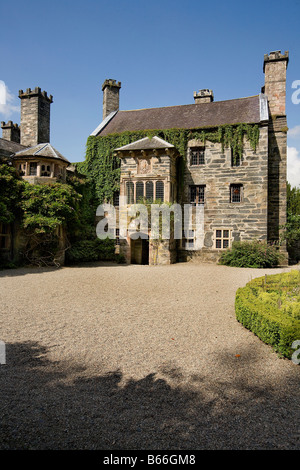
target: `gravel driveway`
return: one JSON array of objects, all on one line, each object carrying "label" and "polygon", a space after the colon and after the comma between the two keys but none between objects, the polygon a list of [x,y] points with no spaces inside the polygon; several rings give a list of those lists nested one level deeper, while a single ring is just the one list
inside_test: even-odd
[{"label": "gravel driveway", "polygon": [[271,349],[235,320],[234,305],[236,289],[255,277],[290,269],[265,270],[233,268],[211,265],[187,263],[164,266],[125,266],[102,263],[98,265],[52,269],[29,268],[0,272],[0,339],[6,343],[6,365],[0,365],[1,406],[0,449],[116,449],[129,450],[266,449],[300,449],[299,431],[300,403],[299,385],[300,367],[288,360],[279,358]]}]

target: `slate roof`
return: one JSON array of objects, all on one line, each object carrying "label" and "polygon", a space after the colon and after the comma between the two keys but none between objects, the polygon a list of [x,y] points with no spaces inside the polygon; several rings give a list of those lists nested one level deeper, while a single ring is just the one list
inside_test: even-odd
[{"label": "slate roof", "polygon": [[15,153],[14,158],[27,157],[34,156],[32,157],[37,157],[54,158],[60,160],[62,160],[68,163],[71,163],[59,152],[49,143],[40,143],[38,145],[24,149]]},{"label": "slate roof", "polygon": [[8,156],[9,156],[16,152],[17,152],[27,148],[26,147],[20,144],[13,141],[5,140],[7,139],[0,138],[0,154],[2,153]]},{"label": "slate roof", "polygon": [[[157,108],[142,109],[127,111],[119,111],[112,115],[111,119],[103,126],[100,125],[92,134],[104,136],[113,133],[120,133],[126,131],[135,131],[149,129],[167,129],[178,128],[189,129],[205,127],[215,127],[226,124],[249,123],[259,123],[261,119],[260,108],[260,95],[256,95],[250,97],[207,103],[183,105]],[[99,127],[100,131],[96,132]]]}]

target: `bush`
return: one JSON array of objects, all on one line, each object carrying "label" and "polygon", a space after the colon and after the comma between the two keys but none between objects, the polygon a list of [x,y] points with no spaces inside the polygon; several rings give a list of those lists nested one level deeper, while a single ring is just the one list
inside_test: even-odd
[{"label": "bush", "polygon": [[265,277],[255,279],[250,282],[244,287],[237,290],[235,304],[236,318],[241,324],[251,331],[267,344],[271,345],[275,351],[281,354],[285,357],[290,358],[294,351],[290,348],[294,340],[300,340],[300,272],[296,271],[277,275],[268,275],[266,281]]},{"label": "bush", "polygon": [[275,245],[269,245],[267,242],[254,240],[255,241],[245,241],[233,242],[232,248],[227,250],[221,256],[219,262],[221,264],[229,266],[242,267],[265,268],[270,268],[278,266],[281,262],[282,256],[278,249]]},{"label": "bush", "polygon": [[80,262],[85,262],[105,260],[115,260],[115,241],[110,239],[100,240],[98,238],[90,240],[81,240],[74,243],[69,250],[66,251],[66,264],[74,264]]}]

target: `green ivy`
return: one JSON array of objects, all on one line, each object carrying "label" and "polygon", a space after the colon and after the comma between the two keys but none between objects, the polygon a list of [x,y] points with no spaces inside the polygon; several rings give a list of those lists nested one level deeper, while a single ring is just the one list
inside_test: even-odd
[{"label": "green ivy", "polygon": [[112,201],[114,192],[119,190],[120,176],[120,161],[118,157],[114,155],[115,149],[128,144],[145,137],[151,138],[157,136],[165,140],[174,146],[182,157],[179,162],[179,171],[181,183],[183,183],[183,176],[186,160],[186,154],[188,141],[192,139],[201,140],[204,144],[206,140],[221,143],[223,152],[224,148],[233,149],[233,158],[242,157],[244,135],[248,139],[253,150],[255,151],[257,147],[259,139],[259,128],[257,124],[248,124],[242,123],[233,125],[224,125],[213,129],[209,128],[193,129],[157,129],[110,134],[106,136],[89,136],[87,141],[86,150],[86,158],[84,162],[76,164],[77,170],[81,173],[91,178],[95,185],[96,195],[99,203]]}]

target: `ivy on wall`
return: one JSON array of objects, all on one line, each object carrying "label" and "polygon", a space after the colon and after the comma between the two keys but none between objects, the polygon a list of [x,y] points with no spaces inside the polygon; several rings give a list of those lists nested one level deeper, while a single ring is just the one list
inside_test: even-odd
[{"label": "ivy on wall", "polygon": [[[86,150],[86,158],[84,162],[77,163],[76,167],[79,172],[91,178],[95,185],[96,194],[99,203],[112,201],[114,192],[119,189],[120,177],[120,161],[118,157],[113,154],[115,149],[131,143],[142,138],[147,137],[151,138],[157,136],[165,140],[174,146],[182,157],[179,162],[179,175],[183,175],[186,159],[186,154],[188,141],[194,139],[201,140],[204,144],[206,140],[213,142],[221,143],[222,147],[222,152],[226,148],[231,148],[233,152],[233,158],[242,157],[244,136],[248,139],[253,150],[255,151],[257,147],[259,139],[259,126],[256,124],[251,124],[239,123],[241,124],[219,126],[218,128],[184,129],[161,129],[126,132],[104,136],[89,136],[87,141]],[[181,183],[183,183],[183,177],[181,177]]]}]

